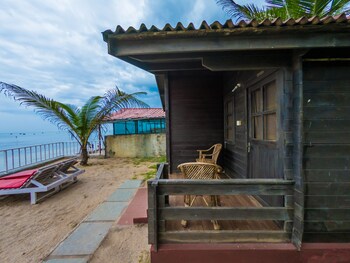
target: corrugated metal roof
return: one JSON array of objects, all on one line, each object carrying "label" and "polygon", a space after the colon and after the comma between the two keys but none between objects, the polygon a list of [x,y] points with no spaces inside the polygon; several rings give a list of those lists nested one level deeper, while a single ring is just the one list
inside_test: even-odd
[{"label": "corrugated metal roof", "polygon": [[107,30],[103,32],[104,39],[106,42],[108,35],[127,35],[147,33],[155,33],[160,32],[164,33],[173,32],[182,32],[205,31],[224,31],[237,29],[242,28],[279,27],[301,26],[310,25],[322,25],[333,24],[350,23],[350,18],[343,14],[336,16],[328,16],[321,18],[317,16],[310,18],[303,17],[296,19],[291,18],[284,21],[278,18],[272,20],[266,19],[260,22],[254,19],[250,21],[246,21],[242,20],[235,24],[231,19],[226,21],[223,25],[217,21],[209,25],[206,21],[203,21],[197,30],[194,26],[192,22],[185,28],[182,23],[178,22],[176,26],[172,27],[168,22],[162,30],[153,25],[148,29],[145,24],[142,23],[139,29],[135,29],[134,27],[129,27],[126,31],[119,25],[117,26],[115,31]]},{"label": "corrugated metal roof", "polygon": [[162,108],[125,108],[127,109],[122,109],[112,114],[108,119],[108,121],[123,120],[127,120],[148,119],[165,118],[165,113]]}]

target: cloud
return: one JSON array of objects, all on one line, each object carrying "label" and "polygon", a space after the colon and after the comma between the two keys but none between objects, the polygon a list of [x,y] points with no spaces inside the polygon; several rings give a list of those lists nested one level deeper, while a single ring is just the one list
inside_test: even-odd
[{"label": "cloud", "polygon": [[[3,0],[0,12],[0,81],[15,84],[38,92],[59,101],[81,105],[91,96],[104,94],[107,90],[117,86],[127,92],[136,92],[142,90],[149,93],[143,98],[150,106],[157,107],[161,106],[154,76],[125,62],[108,55],[106,43],[102,39],[101,32],[107,29],[114,29],[119,24],[125,28],[131,26],[138,28],[143,22],[149,27],[153,24],[161,28],[168,22],[174,26],[180,20],[186,25],[190,22],[195,22],[197,27],[203,19],[213,21],[218,19],[225,20],[225,14],[214,0],[197,0],[193,1],[183,0],[102,0],[98,1],[86,0],[33,0],[29,1],[9,0]],[[9,122],[7,128],[17,129],[20,123],[26,123],[25,118],[34,111],[30,109],[26,110],[6,98],[0,93],[0,118]],[[17,123],[9,120],[17,119]],[[1,125],[0,132],[5,128]],[[29,130],[34,125],[28,125]]]}]

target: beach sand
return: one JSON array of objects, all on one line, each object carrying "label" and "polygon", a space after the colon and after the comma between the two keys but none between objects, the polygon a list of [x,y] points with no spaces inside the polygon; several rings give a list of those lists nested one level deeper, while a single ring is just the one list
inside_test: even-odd
[{"label": "beach sand", "polygon": [[[132,159],[122,158],[109,159],[91,158],[88,166],[81,168],[87,171],[79,176],[77,183],[35,205],[30,205],[29,195],[11,196],[0,201],[0,222],[1,226],[0,245],[0,256],[1,262],[11,263],[32,262],[39,262],[49,255],[59,242],[65,238],[79,223],[122,184],[125,180],[134,178],[141,179],[143,173],[149,171],[149,166],[153,163],[145,162],[135,165]],[[140,253],[144,250],[148,251],[147,238],[147,225],[120,228],[115,225],[94,257],[94,262],[137,262]]]}]

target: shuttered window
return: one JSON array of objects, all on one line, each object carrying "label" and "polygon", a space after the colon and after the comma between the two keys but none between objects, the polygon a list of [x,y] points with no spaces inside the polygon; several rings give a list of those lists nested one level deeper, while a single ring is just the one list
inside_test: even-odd
[{"label": "shuttered window", "polygon": [[229,98],[231,99],[226,100],[225,105],[225,141],[228,142],[233,143],[234,141],[234,109],[233,98]]},{"label": "shuttered window", "polygon": [[277,123],[276,113],[277,109],[276,98],[276,83],[277,82],[273,81],[257,89],[251,93],[251,116],[252,138],[259,140],[272,141],[276,141],[277,137],[277,128],[276,121]]}]

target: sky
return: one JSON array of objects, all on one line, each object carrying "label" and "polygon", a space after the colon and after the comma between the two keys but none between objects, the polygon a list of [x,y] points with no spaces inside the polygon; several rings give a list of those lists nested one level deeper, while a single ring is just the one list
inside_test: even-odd
[{"label": "sky", "polygon": [[[0,81],[20,86],[37,92],[61,102],[73,104],[80,106],[91,96],[102,95],[108,90],[117,86],[122,90],[129,93],[140,91],[146,91],[147,95],[139,98],[153,107],[161,107],[159,96],[154,76],[147,72],[137,68],[112,56],[107,53],[107,46],[102,37],[101,32],[110,29],[114,31],[117,25],[121,25],[125,29],[132,26],[138,29],[141,23],[145,23],[148,29],[152,24],[162,29],[167,22],[174,26],[180,21],[186,26],[192,21],[197,29],[204,19],[210,24],[215,21],[225,22],[230,17],[212,0],[59,0],[2,0],[0,12]],[[0,133],[13,132],[48,131],[57,131],[56,126],[42,119],[39,115],[35,114],[33,108],[21,106],[12,99],[0,92]],[[235,1],[242,4],[247,1]],[[264,1],[253,1],[258,4]]]}]

